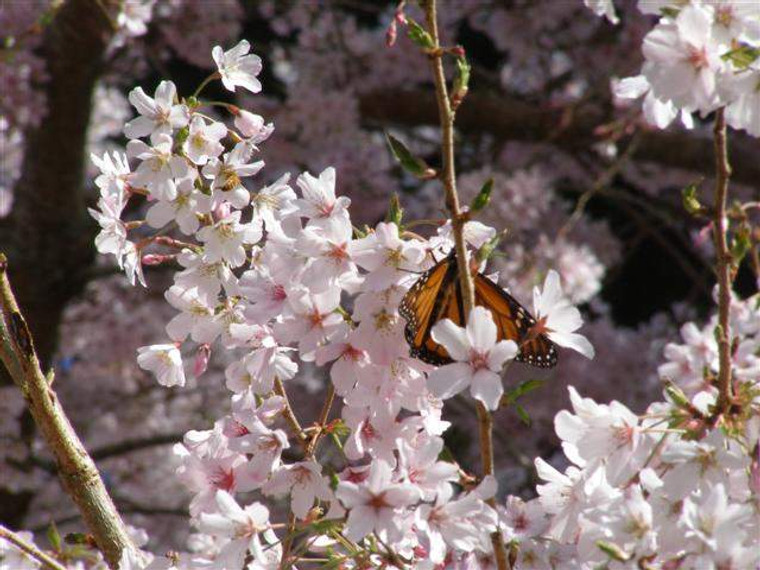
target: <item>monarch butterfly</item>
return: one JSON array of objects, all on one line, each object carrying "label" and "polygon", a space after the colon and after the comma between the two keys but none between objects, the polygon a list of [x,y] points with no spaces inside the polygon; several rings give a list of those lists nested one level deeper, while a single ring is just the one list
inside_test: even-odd
[{"label": "monarch butterfly", "polygon": [[[431,338],[431,331],[436,322],[448,318],[459,326],[465,327],[463,301],[456,258],[453,250],[449,255],[423,274],[405,295],[399,306],[399,312],[406,320],[405,337],[410,346],[410,355],[431,364],[441,365],[453,362],[446,349]],[[550,368],[556,365],[558,358],[556,347],[543,333],[529,339],[529,330],[536,324],[536,320],[521,304],[502,288],[481,273],[475,273],[474,278],[475,304],[489,309],[497,326],[497,340],[514,340],[520,348],[516,361],[543,368]]]}]

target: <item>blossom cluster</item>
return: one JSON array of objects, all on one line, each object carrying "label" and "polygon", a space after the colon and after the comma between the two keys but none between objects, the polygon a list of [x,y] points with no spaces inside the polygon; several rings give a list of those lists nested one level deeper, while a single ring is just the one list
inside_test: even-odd
[{"label": "blossom cluster", "polygon": [[[634,99],[645,96],[643,108],[647,120],[660,128],[666,128],[679,114],[685,126],[693,127],[693,114],[697,113],[703,117],[721,107],[725,107],[727,124],[738,130],[745,130],[753,136],[760,136],[760,9],[756,2],[737,0],[690,0],[684,3],[665,0],[639,0],[638,7],[643,13],[661,16],[659,22],[644,38],[642,47],[645,60],[640,75],[624,79],[614,85],[615,94],[622,99]],[[611,0],[590,2],[596,12],[616,21]]]},{"label": "blossom cluster", "polygon": [[[290,495],[290,511],[306,529],[322,523],[321,549],[330,545],[335,557],[356,558],[356,553],[340,551],[344,539],[379,557],[401,556],[423,567],[476,553],[487,557],[499,514],[485,502],[497,492],[492,478],[457,494],[463,473],[455,463],[439,460],[448,423],[442,419],[443,401],[466,388],[491,409],[498,409],[504,391],[499,372],[519,351],[514,341],[497,341],[496,326],[487,308],[473,309],[465,328],[446,320],[436,324],[431,335],[446,348],[456,362],[436,369],[410,356],[398,307],[402,296],[423,271],[453,249],[451,225],[445,223],[429,241],[403,231],[398,222],[384,222],[365,232],[351,225],[348,199],[336,195],[336,172],[330,167],[317,176],[305,173],[296,178],[297,193],[286,175],[253,193],[243,184],[265,166],[254,155],[273,130],[261,117],[232,106],[233,128],[202,113],[199,99],[180,99],[172,82],[163,81],[152,98],[139,87],[128,98],[140,115],[126,124],[127,152],[92,157],[100,169],[98,209],[90,211],[102,228],[95,242],[101,253],[113,255],[132,282],[146,283],[142,265],[176,262],[181,268],[164,297],[179,312],[165,327],[170,342],[139,348],[138,365],[153,372],[163,386],[183,386],[186,381],[185,360],[193,360],[192,375],[198,378],[205,371],[215,346],[242,354],[225,368],[226,386],[232,393],[230,414],[214,423],[213,430],[189,432],[174,451],[181,464],[177,474],[194,495],[189,511],[199,531],[214,546],[195,556],[215,568],[240,567],[247,555],[263,566],[284,556],[267,507],[258,502],[240,507],[234,494],[254,492],[267,499]],[[304,432],[290,414],[286,386],[305,362],[328,368],[332,391],[343,403],[339,421]],[[594,348],[575,331],[582,325],[579,312],[563,297],[558,274],[550,271],[543,289],[534,290],[534,308],[552,341],[592,357]],[[245,40],[227,53],[216,47],[213,53],[223,85],[232,91],[240,87],[258,93],[261,64]],[[329,430],[345,464],[331,476],[317,460],[316,449],[323,430]],[[471,221],[464,232],[472,246],[479,247],[495,236],[495,229]],[[128,199],[147,198],[146,220],[121,220]],[[172,229],[186,236],[180,239],[166,235]],[[146,235],[145,226],[158,230]],[[157,253],[156,247],[175,251]]]}]

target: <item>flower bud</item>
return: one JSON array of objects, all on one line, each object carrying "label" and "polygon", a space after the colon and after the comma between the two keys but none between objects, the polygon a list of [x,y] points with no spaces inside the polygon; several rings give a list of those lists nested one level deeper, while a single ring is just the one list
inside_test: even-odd
[{"label": "flower bud", "polygon": [[260,134],[265,125],[263,116],[243,110],[238,110],[234,120],[234,125],[244,137],[249,138],[255,137]]},{"label": "flower bud", "polygon": [[203,344],[198,348],[195,359],[194,364],[194,368],[193,373],[195,377],[201,376],[207,369],[208,364],[210,357],[211,352],[211,348],[209,344]]}]

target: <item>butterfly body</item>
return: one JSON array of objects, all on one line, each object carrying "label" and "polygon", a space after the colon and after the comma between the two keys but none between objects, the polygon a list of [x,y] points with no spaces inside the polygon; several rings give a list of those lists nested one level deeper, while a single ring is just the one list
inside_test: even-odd
[{"label": "butterfly body", "polygon": [[[423,274],[404,296],[399,307],[399,312],[406,320],[405,337],[410,346],[410,355],[433,365],[443,365],[453,362],[445,348],[432,339],[431,332],[434,325],[440,320],[449,319],[462,328],[466,325],[463,299],[456,258],[453,252]],[[515,360],[546,369],[555,366],[558,358],[555,345],[543,334],[534,334],[531,330],[537,321],[521,304],[502,288],[481,273],[475,273],[473,277],[475,293],[475,304],[489,309],[497,326],[497,340],[512,340],[521,348]]]}]

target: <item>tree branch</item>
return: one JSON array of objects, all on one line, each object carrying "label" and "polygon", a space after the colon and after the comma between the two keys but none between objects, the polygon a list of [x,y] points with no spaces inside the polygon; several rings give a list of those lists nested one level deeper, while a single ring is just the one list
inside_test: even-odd
[{"label": "tree branch", "polygon": [[[454,144],[454,131],[455,111],[451,106],[443,65],[443,53],[440,42],[436,10],[436,0],[427,0],[424,7],[428,31],[432,38],[434,44],[429,57],[434,78],[439,121],[441,128],[442,171],[441,175],[446,197],[446,203],[451,215],[460,283],[462,291],[464,319],[465,323],[475,303],[474,285],[467,255],[464,233],[466,218],[461,212],[456,184]],[[493,437],[493,423],[491,414],[482,402],[476,401],[477,410],[483,475],[488,476],[494,474]],[[496,562],[499,570],[507,570],[509,566],[506,550],[498,528],[491,536]],[[495,509],[495,501],[492,497],[487,503]]]},{"label": "tree branch", "polygon": [[[570,151],[587,148],[600,140],[593,131],[609,117],[589,105],[576,109],[567,122],[564,109],[539,106],[502,93],[496,94],[472,90],[467,96],[468,103],[457,111],[457,128],[465,133],[480,134],[487,133],[502,141],[507,140],[550,143]],[[714,161],[712,141],[685,132],[642,129],[639,144],[630,158],[637,160],[703,173],[706,166]],[[381,90],[361,94],[359,100],[361,114],[367,121],[384,125],[416,126],[437,124],[439,119],[434,95],[424,90],[408,90],[393,92]],[[757,159],[758,148],[757,141],[739,134],[732,142],[733,180],[756,188],[760,179],[760,163]]]},{"label": "tree branch", "polygon": [[110,566],[116,568],[123,549],[133,547],[126,528],[107,491],[93,460],[89,455],[75,432],[41,369],[31,333],[14,297],[7,274],[7,259],[0,253],[0,357],[15,383],[22,391],[34,420],[55,457],[59,467],[59,475],[65,488],[76,504]]},{"label": "tree branch", "polygon": [[0,525],[0,538],[4,539],[13,544],[18,548],[31,556],[48,568],[52,570],[66,570],[64,566],[60,564],[54,559],[39,549],[33,544],[27,542],[15,533]]},{"label": "tree branch", "polygon": [[726,234],[727,226],[726,205],[731,168],[728,161],[727,136],[724,108],[720,108],[716,113],[714,129],[716,176],[713,231],[716,255],[716,268],[719,290],[719,322],[716,334],[718,344],[719,360],[718,387],[719,393],[716,405],[716,415],[727,412],[731,404],[732,398],[731,373],[731,336],[729,326],[729,315],[731,299],[731,255],[728,249]]}]

